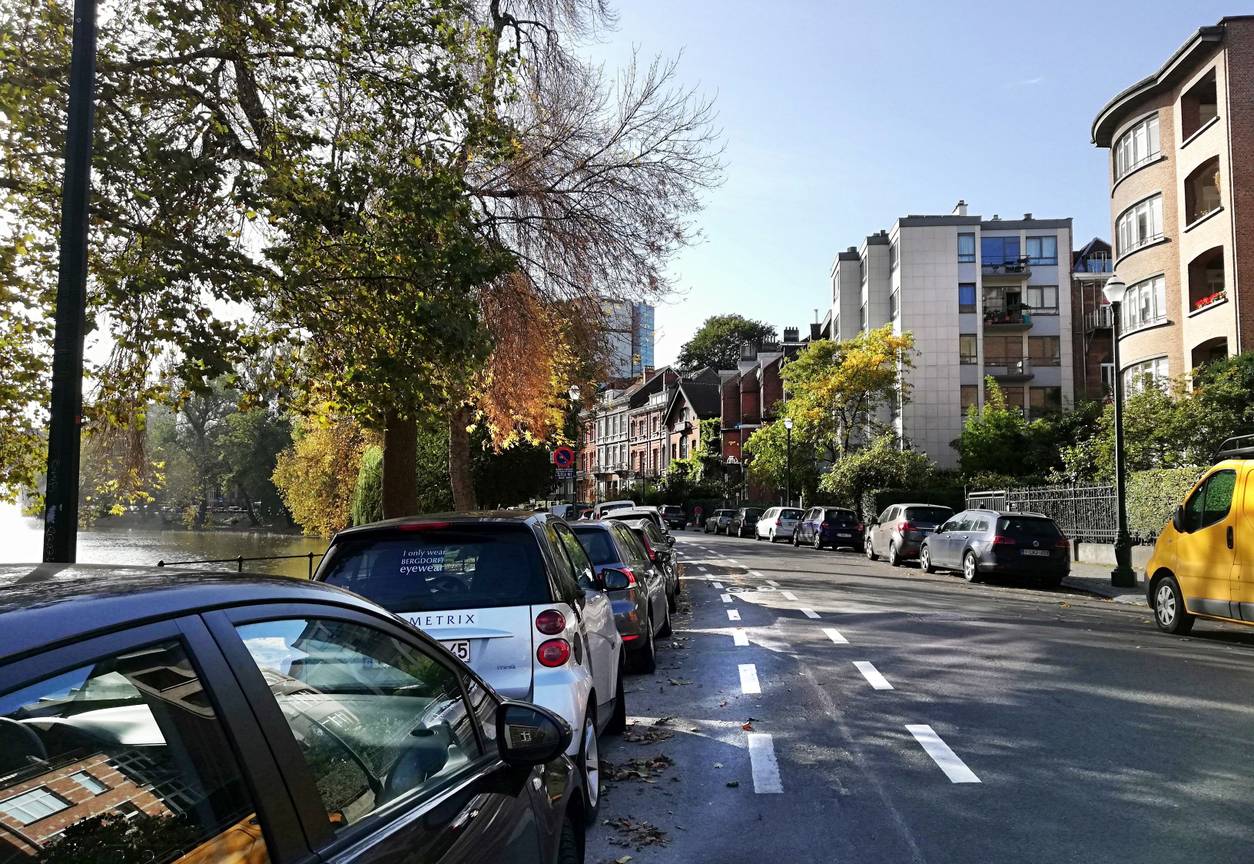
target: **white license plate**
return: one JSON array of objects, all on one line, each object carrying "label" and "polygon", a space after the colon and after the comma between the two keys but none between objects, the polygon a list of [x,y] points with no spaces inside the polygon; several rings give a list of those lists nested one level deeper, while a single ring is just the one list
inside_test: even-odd
[{"label": "white license plate", "polygon": [[1023,555],[1042,557],[1047,557],[1051,554],[1048,550],[1032,549],[1021,550]]},{"label": "white license plate", "polygon": [[846,532],[837,532],[836,536],[840,538],[851,538],[853,534]]},{"label": "white license plate", "polygon": [[466,663],[471,662],[471,652],[469,640],[456,640],[454,641],[445,641],[441,643],[447,650],[460,660]]}]

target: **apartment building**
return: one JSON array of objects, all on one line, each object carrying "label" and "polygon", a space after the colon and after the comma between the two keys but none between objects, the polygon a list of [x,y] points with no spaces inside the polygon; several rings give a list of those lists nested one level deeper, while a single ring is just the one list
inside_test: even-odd
[{"label": "apartment building", "polygon": [[1198,30],[1153,73],[1114,96],[1099,112],[1090,130],[1093,144],[1110,151],[1110,192],[1115,271],[1128,288],[1120,320],[1120,371],[1129,386],[1145,375],[1178,377],[1209,361],[1254,348],[1254,287],[1241,288],[1240,279],[1254,280],[1254,142],[1254,16],[1234,16]]},{"label": "apartment building", "polygon": [[680,374],[671,367],[664,367],[649,375],[629,394],[629,472],[634,479],[653,481],[660,478],[669,463],[668,436],[663,417],[680,381]]},{"label": "apartment building", "polygon": [[1112,245],[1099,238],[1094,238],[1072,254],[1071,284],[1073,372],[1074,376],[1073,388],[1076,400],[1101,400],[1113,391],[1112,311],[1103,294],[1103,289],[1113,272]]},{"label": "apartment building", "polygon": [[639,377],[654,368],[655,307],[647,303],[622,301],[607,304],[606,317],[607,372],[610,379]]},{"label": "apartment building", "polygon": [[[832,333],[842,339],[891,323],[895,332],[912,332],[915,342],[914,367],[905,374],[911,399],[882,418],[917,449],[927,453],[943,468],[957,467],[957,455],[950,443],[959,436],[966,409],[983,406],[985,376],[997,379],[1009,403],[1031,416],[1070,408],[1074,401],[1070,279],[1071,219],[1036,219],[1029,213],[1018,219],[985,218],[971,214],[961,200],[950,215],[911,215],[899,218],[889,230],[868,236],[861,246],[838,255],[832,269],[833,287]],[[858,271],[858,327],[845,326],[851,305],[847,298],[856,251]]]}]

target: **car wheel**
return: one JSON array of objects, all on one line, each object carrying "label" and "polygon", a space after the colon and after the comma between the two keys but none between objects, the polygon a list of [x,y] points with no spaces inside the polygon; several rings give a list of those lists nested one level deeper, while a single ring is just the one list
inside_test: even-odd
[{"label": "car wheel", "polygon": [[1175,579],[1170,576],[1162,577],[1155,590],[1154,597],[1155,622],[1161,631],[1174,634],[1183,635],[1190,633],[1196,618],[1185,610],[1181,593]]},{"label": "car wheel", "polygon": [[671,610],[669,602],[666,607],[666,615],[663,623],[658,632],[658,635],[662,637],[670,637],[673,633],[670,614]]},{"label": "car wheel", "polygon": [[930,551],[925,545],[920,552],[920,569],[926,573],[933,573],[935,568],[933,566],[930,557]]},{"label": "car wheel", "polygon": [[812,545],[815,550],[822,550],[823,546],[821,539],[821,535],[816,532]]},{"label": "car wheel", "polygon": [[644,629],[646,634],[644,646],[636,650],[632,656],[634,671],[646,674],[654,674],[656,666],[655,644],[651,621],[646,620]]},{"label": "car wheel", "polygon": [[584,858],[580,845],[578,832],[569,819],[565,818],[562,823],[560,831],[558,851],[556,864],[584,864]]},{"label": "car wheel", "polygon": [[594,709],[590,704],[586,711],[581,740],[578,762],[584,781],[584,816],[587,824],[592,825],[596,820],[600,802],[599,787],[600,765],[595,713]]},{"label": "car wheel", "polygon": [[980,575],[978,569],[976,556],[973,551],[968,551],[963,558],[963,566],[962,570],[964,579],[968,582],[977,584],[980,580]]},{"label": "car wheel", "polygon": [[[605,730],[606,734],[615,735],[622,734],[626,728],[626,713],[624,684],[625,666],[625,661],[620,661],[616,686],[616,692],[612,716]],[[624,648],[624,658],[626,653]]]},{"label": "car wheel", "polygon": [[878,557],[874,550],[873,544],[869,535],[865,542],[865,553],[868,560],[876,561]]},{"label": "car wheel", "polygon": [[894,542],[890,542],[887,558],[889,564],[894,567],[899,567],[901,564],[901,560]]},{"label": "car wheel", "polygon": [[799,529],[793,532],[792,539],[792,545],[799,548],[800,544],[800,534]]}]

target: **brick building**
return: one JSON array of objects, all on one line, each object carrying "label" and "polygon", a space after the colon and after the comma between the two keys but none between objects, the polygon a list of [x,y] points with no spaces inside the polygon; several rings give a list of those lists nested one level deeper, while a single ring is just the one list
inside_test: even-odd
[{"label": "brick building", "polygon": [[1071,302],[1072,313],[1073,387],[1076,400],[1103,400],[1113,388],[1112,335],[1112,310],[1101,291],[1113,272],[1110,243],[1095,237],[1072,255]]}]

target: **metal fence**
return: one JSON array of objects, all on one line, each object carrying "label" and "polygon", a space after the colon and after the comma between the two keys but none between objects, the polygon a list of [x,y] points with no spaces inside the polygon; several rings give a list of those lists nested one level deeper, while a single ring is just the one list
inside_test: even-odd
[{"label": "metal fence", "polygon": [[203,559],[184,561],[172,561],[158,560],[156,567],[169,567],[214,564],[234,564],[237,572],[243,573],[245,562],[269,561],[302,559],[307,560],[307,576],[311,579],[315,564],[325,553],[310,553],[289,555],[253,556],[237,556],[233,558],[219,559]]},{"label": "metal fence", "polygon": [[[968,493],[965,506],[971,508],[1040,513],[1053,519],[1064,533],[1074,541],[1101,543],[1114,542],[1116,531],[1116,504],[1115,491],[1113,485],[1091,485],[1087,486],[1048,486],[1012,488]],[[1145,541],[1153,538],[1137,538]]]}]

